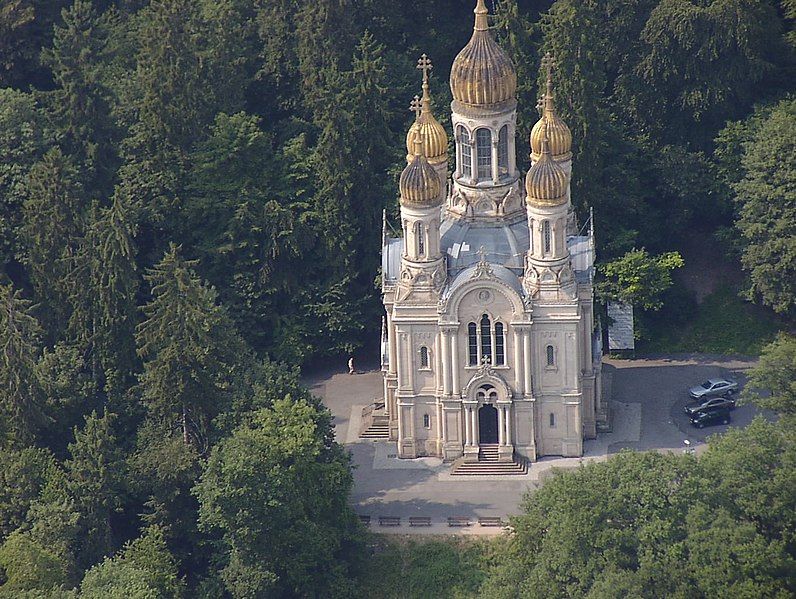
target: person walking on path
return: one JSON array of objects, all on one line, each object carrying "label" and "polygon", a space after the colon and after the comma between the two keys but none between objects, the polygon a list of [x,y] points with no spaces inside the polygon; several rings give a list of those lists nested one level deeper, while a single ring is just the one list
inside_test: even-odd
[{"label": "person walking on path", "polygon": [[353,356],[349,358],[348,363],[349,375],[353,375],[355,373],[354,366],[354,360]]}]

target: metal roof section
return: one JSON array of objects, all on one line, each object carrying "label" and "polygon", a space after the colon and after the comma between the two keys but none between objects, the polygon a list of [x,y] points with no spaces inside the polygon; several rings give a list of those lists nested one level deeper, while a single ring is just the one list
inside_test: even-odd
[{"label": "metal roof section", "polygon": [[382,250],[382,269],[383,285],[392,285],[397,284],[398,278],[400,271],[400,262],[403,245],[403,238],[394,238],[386,237]]},{"label": "metal roof section", "polygon": [[493,265],[497,265],[508,269],[516,270],[515,278],[523,273],[525,252],[530,245],[530,233],[527,222],[524,217],[512,223],[482,223],[450,218],[443,221],[440,228],[441,235],[440,244],[442,252],[447,255],[448,276],[452,278],[480,260],[479,249],[484,248],[486,260]]},{"label": "metal roof section", "polygon": [[[503,266],[494,264],[490,264],[491,272],[494,277],[514,290],[522,299],[525,295],[519,278],[514,272]],[[471,279],[476,273],[477,266],[473,265],[459,272],[449,283],[446,287],[443,293],[443,299],[447,301],[455,292],[459,288]]]},{"label": "metal roof section", "polygon": [[608,302],[607,307],[607,313],[611,323],[608,329],[608,340],[609,350],[634,350],[634,342],[633,305],[616,302]]},{"label": "metal roof section", "polygon": [[592,283],[594,276],[594,271],[595,253],[592,235],[582,235],[580,236],[571,236],[567,238],[567,246],[570,254],[572,266],[576,279],[580,283]]}]

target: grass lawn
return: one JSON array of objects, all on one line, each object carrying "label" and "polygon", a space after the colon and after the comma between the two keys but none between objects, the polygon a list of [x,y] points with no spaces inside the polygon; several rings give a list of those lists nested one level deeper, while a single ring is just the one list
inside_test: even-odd
[{"label": "grass lawn", "polygon": [[405,536],[372,534],[370,542],[373,552],[368,564],[367,573],[361,583],[361,597],[369,599],[407,599],[466,598],[477,597],[481,584],[486,577],[486,571],[502,537],[483,539],[468,537],[440,536]]},{"label": "grass lawn", "polygon": [[786,328],[785,324],[778,319],[768,310],[745,301],[739,297],[737,291],[729,286],[723,286],[704,298],[702,303],[692,308],[689,314],[668,315],[676,318],[667,317],[666,308],[658,315],[641,317],[644,339],[637,342],[636,353],[689,353],[693,352],[727,354],[759,355],[764,345],[773,340],[779,330]]}]

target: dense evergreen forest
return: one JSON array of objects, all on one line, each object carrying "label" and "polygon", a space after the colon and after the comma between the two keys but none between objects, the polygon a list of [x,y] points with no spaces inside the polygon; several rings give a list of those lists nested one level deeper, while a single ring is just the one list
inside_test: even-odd
[{"label": "dense evergreen forest", "polygon": [[[428,0],[422,3],[359,0],[0,0],[0,597],[356,597],[366,562],[366,539],[347,503],[352,480],[348,455],[334,440],[329,413],[300,385],[298,366],[316,358],[354,351],[377,339],[381,318],[378,285],[382,214],[397,218],[397,176],[404,163],[409,100],[420,89],[415,59],[424,52],[434,60],[431,85],[436,114],[445,125],[450,99],[446,72],[472,32],[472,0]],[[504,0],[489,2],[496,35],[515,63],[519,82],[519,130],[525,140],[536,118],[539,56],[554,54],[557,103],[574,136],[573,198],[582,223],[594,209],[603,297],[633,301],[657,323],[687,313],[694,301],[668,278],[687,239],[697,234],[740,269],[744,297],[791,327],[796,310],[796,2],[792,0]],[[647,524],[645,564],[661,568],[632,578],[633,560],[615,551],[609,577],[580,576],[564,558],[539,571],[521,560],[541,549],[533,538],[559,507],[545,507],[569,486],[587,485],[596,471],[554,486],[530,511],[513,550],[500,558],[486,596],[530,596],[532,584],[554,584],[560,596],[612,596],[610,589],[644,590],[673,571],[687,531]],[[767,544],[770,580],[783,581],[794,573],[793,496],[776,495],[777,514],[767,519],[750,508],[763,489],[718,522],[744,521],[734,541]],[[793,439],[783,427],[772,432],[761,425],[747,434],[764,446],[746,483],[759,486],[785,460],[782,489],[793,488]],[[794,364],[792,338],[783,337],[767,350],[778,376],[763,382],[786,387]],[[777,583],[727,591],[731,596],[788,596],[796,587]],[[628,468],[660,470],[676,482],[683,464],[638,457]],[[693,516],[698,537],[700,518],[737,500],[730,485]],[[721,474],[706,460],[701,486]],[[518,139],[519,164],[528,165],[528,144]],[[704,532],[717,546],[725,541],[713,528]],[[783,413],[793,411],[786,388]]]}]

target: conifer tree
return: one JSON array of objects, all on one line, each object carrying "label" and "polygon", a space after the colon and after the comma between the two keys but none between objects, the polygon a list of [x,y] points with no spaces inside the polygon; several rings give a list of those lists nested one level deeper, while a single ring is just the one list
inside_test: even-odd
[{"label": "conifer tree", "polygon": [[82,532],[80,539],[79,560],[84,567],[95,563],[115,549],[111,517],[120,508],[124,473],[123,458],[112,427],[115,415],[105,412],[101,416],[93,411],[86,419],[82,429],[74,431],[75,442],[69,445],[70,458],[65,463],[68,491],[74,502],[75,509],[80,515],[79,525]]},{"label": "conifer tree", "polygon": [[[36,360],[39,352],[38,345],[41,334],[40,326],[33,314],[32,302],[22,298],[21,293],[10,286],[0,284],[0,420],[4,425],[0,431],[8,442],[17,447],[23,448],[35,441],[37,432],[48,420],[44,407],[44,399],[35,374]],[[0,443],[5,444],[1,438]]]},{"label": "conifer tree", "polygon": [[236,359],[244,351],[224,309],[216,304],[216,290],[202,284],[194,272],[196,261],[182,259],[178,246],[172,244],[164,257],[145,277],[152,286],[152,299],[144,308],[146,320],[137,327],[136,338],[139,355],[144,359],[144,371],[140,379],[140,389],[151,420],[168,431],[178,427],[184,443],[192,445],[200,454],[207,450],[210,421],[222,408],[225,383]]},{"label": "conifer tree", "polygon": [[[129,207],[124,205],[120,196],[116,194],[109,208],[94,207],[76,259],[77,267],[70,281],[70,290],[74,307],[70,327],[74,336],[82,339],[90,348],[96,384],[101,377],[110,389],[122,390],[131,376],[136,361],[134,332],[137,315],[135,299],[139,283],[135,261],[135,224]],[[102,378],[97,371],[98,367],[102,372]]]},{"label": "conifer tree", "polygon": [[62,16],[63,24],[54,26],[53,48],[43,51],[43,61],[50,66],[55,81],[59,87],[53,92],[51,101],[62,139],[62,147],[82,166],[84,184],[95,193],[105,195],[111,191],[111,183],[117,160],[114,146],[115,128],[110,112],[109,92],[100,81],[102,60],[107,38],[107,34],[90,0],[76,0],[71,6],[63,10]]},{"label": "conifer tree", "polygon": [[46,309],[48,333],[52,336],[56,335],[69,316],[67,278],[74,267],[74,260],[79,240],[83,232],[82,187],[78,180],[78,174],[72,160],[66,156],[57,147],[47,152],[41,161],[32,167],[26,181],[25,196],[21,233],[25,248],[24,261],[39,298]]}]

